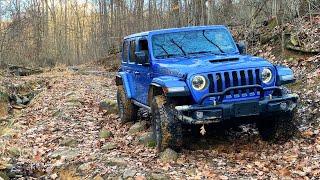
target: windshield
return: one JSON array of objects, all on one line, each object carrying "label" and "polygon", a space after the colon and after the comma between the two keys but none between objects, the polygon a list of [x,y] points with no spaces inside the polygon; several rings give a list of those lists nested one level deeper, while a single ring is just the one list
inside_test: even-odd
[{"label": "windshield", "polygon": [[208,30],[203,30],[189,31],[169,33],[156,35],[155,34],[152,38],[153,56],[158,59],[161,58],[168,58],[180,56],[185,57],[189,57],[193,55],[206,54],[217,54],[232,53],[236,52],[236,48],[234,44],[233,40],[230,34],[227,30],[223,29],[212,29]]}]

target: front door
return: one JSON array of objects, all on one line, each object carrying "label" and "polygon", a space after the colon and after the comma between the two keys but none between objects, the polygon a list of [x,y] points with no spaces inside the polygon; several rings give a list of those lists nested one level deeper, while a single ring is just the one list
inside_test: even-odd
[{"label": "front door", "polygon": [[[152,76],[151,67],[149,66],[145,66],[141,64],[137,64],[136,68],[134,72],[136,81],[136,91],[137,95],[136,100],[143,104],[147,105],[148,96],[149,86],[152,80]],[[147,53],[147,58],[149,59],[148,41],[147,41],[146,37],[139,37],[137,43],[137,51],[144,51],[146,55]]]}]

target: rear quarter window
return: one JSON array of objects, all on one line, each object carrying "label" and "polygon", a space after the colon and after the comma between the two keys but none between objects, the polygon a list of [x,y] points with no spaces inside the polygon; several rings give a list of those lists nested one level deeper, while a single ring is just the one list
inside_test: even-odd
[{"label": "rear quarter window", "polygon": [[124,41],[123,46],[122,58],[122,62],[127,62],[128,61],[129,51],[129,45],[128,41]]},{"label": "rear quarter window", "polygon": [[129,62],[135,62],[136,60],[135,51],[136,53],[136,44],[135,40],[131,40],[130,42],[130,46],[129,50],[130,48],[129,58]]}]

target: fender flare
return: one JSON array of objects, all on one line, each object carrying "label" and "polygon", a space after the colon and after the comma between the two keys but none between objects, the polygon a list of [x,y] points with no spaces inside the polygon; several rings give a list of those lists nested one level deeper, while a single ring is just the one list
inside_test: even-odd
[{"label": "fender flare", "polygon": [[171,76],[160,76],[162,77],[158,77],[153,79],[151,84],[162,87],[163,88],[182,87],[186,87],[186,88],[188,87],[186,83],[183,79],[177,77]]},{"label": "fender flare", "polygon": [[[190,94],[189,89],[186,83],[183,79],[177,77],[171,76],[163,76],[155,78],[154,78],[151,83],[149,88],[148,99],[149,105],[151,101],[153,96],[156,95],[164,94],[164,95],[172,97],[175,96],[189,96]],[[170,92],[170,88],[183,88],[183,90],[181,91]]]},{"label": "fender flare", "polygon": [[116,85],[118,86],[122,85],[123,86],[128,99],[130,99],[134,96],[132,96],[132,92],[130,88],[129,79],[128,75],[124,72],[118,72],[118,74],[116,76]]},{"label": "fender flare", "polygon": [[294,78],[294,74],[293,72],[290,68],[283,66],[275,66],[277,74],[276,75],[276,85],[279,86],[287,84],[293,83],[297,80]]}]

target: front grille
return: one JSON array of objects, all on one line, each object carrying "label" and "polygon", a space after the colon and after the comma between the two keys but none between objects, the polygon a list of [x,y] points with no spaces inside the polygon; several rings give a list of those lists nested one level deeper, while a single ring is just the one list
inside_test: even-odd
[{"label": "front grille", "polygon": [[[261,85],[260,75],[260,70],[258,69],[248,69],[246,70],[238,70],[222,72],[208,74],[209,86],[209,93],[214,93],[221,92],[230,87],[240,86],[251,85]],[[231,98],[246,96],[254,96],[258,95],[257,89],[253,88],[249,89],[245,90],[236,90],[228,92],[227,97],[228,95],[230,99]]]}]

